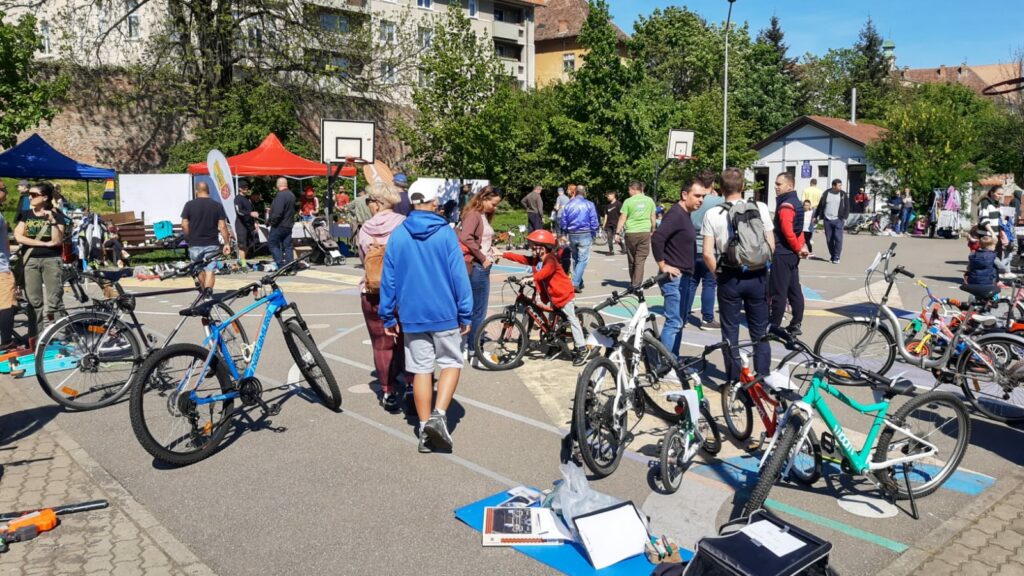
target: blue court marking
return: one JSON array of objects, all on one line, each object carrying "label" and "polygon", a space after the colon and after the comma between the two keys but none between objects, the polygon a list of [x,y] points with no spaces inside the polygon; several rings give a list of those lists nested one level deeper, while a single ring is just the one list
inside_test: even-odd
[{"label": "blue court marking", "polygon": [[806,285],[802,285],[801,287],[804,296],[806,300],[817,301],[822,301],[826,299],[817,291],[807,287]]},{"label": "blue court marking", "polygon": [[530,268],[525,266],[507,265],[500,265],[496,264],[492,266],[492,271],[497,272],[509,274],[520,274],[530,272]]},{"label": "blue court marking", "polygon": [[[758,477],[758,458],[750,455],[741,455],[728,458],[714,464],[696,467],[695,471],[700,474],[723,482],[738,490],[752,488]],[[941,488],[972,496],[979,495],[995,483],[995,479],[985,475],[967,471],[957,470],[942,484]],[[912,474],[920,480],[938,472],[938,468],[932,465],[922,464],[915,466]],[[822,471],[823,476],[840,473],[840,466],[825,460]]]}]

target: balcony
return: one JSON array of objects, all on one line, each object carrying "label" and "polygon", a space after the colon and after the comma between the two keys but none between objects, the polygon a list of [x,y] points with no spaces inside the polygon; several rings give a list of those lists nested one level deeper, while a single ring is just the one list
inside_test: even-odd
[{"label": "balcony", "polygon": [[503,67],[506,74],[517,79],[524,79],[525,71],[525,65],[521,62],[517,60],[509,58],[500,58]]},{"label": "balcony", "polygon": [[524,46],[526,42],[526,31],[525,26],[506,22],[495,21],[493,24],[493,30],[492,34],[495,39],[503,40],[513,42]]}]

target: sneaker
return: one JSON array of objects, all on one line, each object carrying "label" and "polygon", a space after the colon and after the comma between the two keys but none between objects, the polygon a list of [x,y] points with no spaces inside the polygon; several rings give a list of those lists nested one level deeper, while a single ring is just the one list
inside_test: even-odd
[{"label": "sneaker", "polygon": [[572,360],[573,366],[581,366],[587,363],[589,359],[591,351],[589,348],[581,348],[575,350],[573,354]]},{"label": "sneaker", "polygon": [[451,450],[453,446],[453,442],[447,427],[446,416],[440,414],[435,410],[425,424],[423,433],[430,440],[431,446],[441,450],[447,451]]},{"label": "sneaker", "polygon": [[794,337],[802,335],[802,328],[800,324],[792,324],[785,329],[790,335]]},{"label": "sneaker", "polygon": [[582,287],[576,287],[575,286],[574,291],[576,294],[582,293],[583,289]]},{"label": "sneaker", "polygon": [[381,401],[381,405],[386,411],[390,412],[394,412],[398,408],[399,402],[399,395],[393,392],[383,394]]},{"label": "sneaker", "polygon": [[430,453],[433,451],[430,446],[428,446],[429,439],[427,435],[424,431],[421,431],[419,436],[418,453]]},{"label": "sneaker", "polygon": [[700,330],[705,331],[716,330],[720,330],[721,326],[719,322],[712,320],[713,321],[702,322],[700,325]]}]

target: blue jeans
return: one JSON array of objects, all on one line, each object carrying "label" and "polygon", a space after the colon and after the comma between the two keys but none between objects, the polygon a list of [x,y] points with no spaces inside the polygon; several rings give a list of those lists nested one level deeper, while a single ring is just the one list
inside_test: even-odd
[{"label": "blue jeans", "polygon": [[292,261],[292,229],[291,225],[287,225],[274,228],[270,230],[268,237],[268,247],[276,264],[280,268],[286,265]]},{"label": "blue jeans", "polygon": [[[725,272],[718,279],[718,296],[722,338],[734,345],[739,341],[740,313],[745,313],[750,339],[756,341],[762,339],[767,332],[769,321],[769,307],[766,297],[768,285],[768,276],[765,272],[743,274]],[[755,374],[768,375],[771,369],[771,350],[768,342],[761,341],[753,348]],[[726,374],[728,380],[738,380],[740,369],[740,350],[733,348],[732,358],[726,360]]]},{"label": "blue jeans", "polygon": [[467,349],[472,353],[478,331],[482,325],[487,312],[490,287],[490,268],[484,268],[481,264],[473,262],[470,280],[473,298],[473,304],[470,331],[467,336]]},{"label": "blue jeans", "polygon": [[686,274],[682,276],[665,281],[659,285],[664,299],[664,309],[665,319],[660,338],[663,345],[674,355],[678,356],[681,340],[681,336],[692,300],[688,297],[690,290],[691,275]]},{"label": "blue jeans", "polygon": [[572,257],[573,266],[572,281],[575,288],[583,288],[583,277],[585,270],[590,258],[590,254],[593,238],[589,232],[582,233],[571,233],[568,235]]},{"label": "blue jeans", "polygon": [[703,284],[701,292],[701,319],[704,323],[713,322],[717,283],[714,272],[708,269],[699,253],[695,260],[695,269],[690,281],[687,305],[683,309],[688,315],[696,295],[698,287]]}]

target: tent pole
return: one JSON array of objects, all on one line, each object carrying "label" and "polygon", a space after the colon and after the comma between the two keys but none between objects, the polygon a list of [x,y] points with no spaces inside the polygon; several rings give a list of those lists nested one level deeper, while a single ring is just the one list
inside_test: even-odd
[{"label": "tent pole", "polygon": [[86,180],[87,201],[86,206],[86,212],[91,212],[91,204],[90,185],[90,181]]}]

